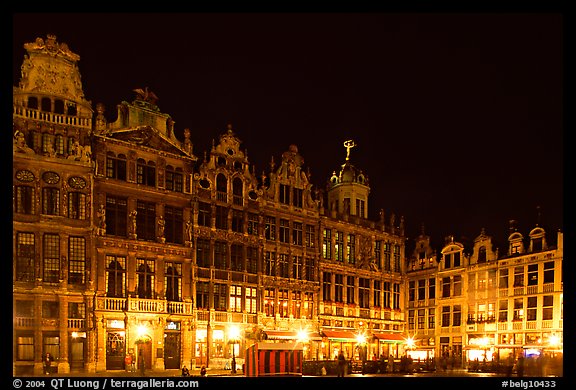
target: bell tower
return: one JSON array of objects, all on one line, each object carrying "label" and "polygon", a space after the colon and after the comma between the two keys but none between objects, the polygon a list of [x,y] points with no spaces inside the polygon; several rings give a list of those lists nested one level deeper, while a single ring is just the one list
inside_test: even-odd
[{"label": "bell tower", "polygon": [[328,183],[327,189],[328,195],[328,204],[329,210],[345,215],[351,215],[366,219],[368,215],[368,198],[370,190],[368,178],[362,171],[354,166],[350,161],[351,149],[358,145],[352,140],[347,140],[342,144],[346,149],[346,159],[338,174],[334,171]]}]

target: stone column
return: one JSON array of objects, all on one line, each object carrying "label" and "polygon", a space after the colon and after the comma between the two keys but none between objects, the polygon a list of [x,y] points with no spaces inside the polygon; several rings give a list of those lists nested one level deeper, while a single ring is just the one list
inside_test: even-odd
[{"label": "stone column", "polygon": [[67,297],[63,295],[58,295],[59,309],[59,326],[60,348],[60,354],[57,366],[58,366],[58,373],[70,373],[70,367],[68,359],[69,344],[68,341],[69,334],[68,333],[68,302]]}]

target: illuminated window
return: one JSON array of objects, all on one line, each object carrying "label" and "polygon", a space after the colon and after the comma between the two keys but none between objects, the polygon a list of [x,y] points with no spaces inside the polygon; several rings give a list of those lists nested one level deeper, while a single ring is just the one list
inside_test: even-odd
[{"label": "illuminated window", "polygon": [[257,289],[254,287],[246,287],[245,290],[245,298],[246,312],[249,313],[256,313],[257,311],[257,305],[256,307],[257,299]]},{"label": "illuminated window", "polygon": [[343,262],[344,256],[344,236],[343,232],[339,231],[336,231],[335,252],[335,260],[342,262]]},{"label": "illuminated window", "polygon": [[236,286],[232,285],[229,289],[229,310],[233,312],[241,312],[242,310],[242,287],[240,286]]},{"label": "illuminated window", "polygon": [[355,235],[353,234],[348,234],[347,247],[347,255],[348,263],[353,264],[355,264]]},{"label": "illuminated window", "polygon": [[280,317],[285,318],[289,317],[288,296],[288,290],[286,289],[279,289],[278,298],[278,312],[280,313]]},{"label": "illuminated window", "polygon": [[323,232],[323,255],[324,259],[332,259],[331,235],[331,229],[329,229],[325,228]]}]

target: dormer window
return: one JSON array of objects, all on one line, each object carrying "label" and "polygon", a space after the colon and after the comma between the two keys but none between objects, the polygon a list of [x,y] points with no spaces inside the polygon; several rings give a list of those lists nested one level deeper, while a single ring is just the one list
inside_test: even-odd
[{"label": "dormer window", "polygon": [[483,246],[479,248],[478,257],[478,263],[485,263],[487,259],[486,256],[486,247]]}]

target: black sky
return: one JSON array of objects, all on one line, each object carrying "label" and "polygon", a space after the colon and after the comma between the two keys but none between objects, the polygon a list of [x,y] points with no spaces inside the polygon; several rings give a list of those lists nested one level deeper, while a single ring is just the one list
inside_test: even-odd
[{"label": "black sky", "polygon": [[259,174],[268,167],[272,155],[278,162],[291,143],[297,146],[311,172],[314,184],[323,187],[330,176],[344,161],[343,141],[353,138],[358,146],[351,152],[351,161],[368,175],[371,186],[369,209],[374,220],[379,210],[405,216],[408,236],[414,239],[423,222],[435,245],[441,245],[443,237],[452,233],[457,239],[472,241],[483,227],[503,247],[510,218],[518,220],[521,231],[525,236],[537,221],[537,205],[541,211],[541,224],[550,234],[563,227],[563,15],[544,13],[442,13],[264,13],[104,14],[46,13],[13,15],[13,85],[18,85],[25,44],[51,33],[82,57],[79,63],[85,95],[94,104],[104,102],[108,121],[116,120],[116,104],[134,97],[133,89],[148,86],[159,98],[160,111],[171,114],[180,135],[185,127],[191,130],[195,154],[202,157],[230,122]]}]

